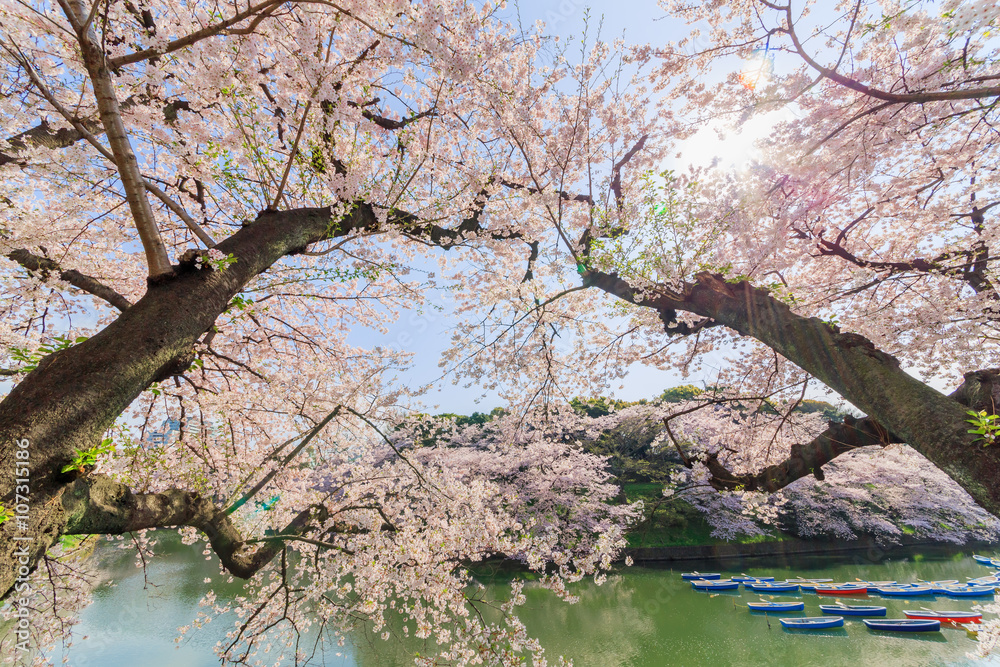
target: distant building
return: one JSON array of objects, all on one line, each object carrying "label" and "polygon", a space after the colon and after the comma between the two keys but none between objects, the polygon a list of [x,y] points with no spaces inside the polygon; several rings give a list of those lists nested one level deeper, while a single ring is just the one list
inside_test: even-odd
[{"label": "distant building", "polygon": [[145,442],[152,446],[165,446],[173,443],[180,437],[180,421],[175,419],[167,419],[162,424],[159,431],[151,431],[146,435]]}]

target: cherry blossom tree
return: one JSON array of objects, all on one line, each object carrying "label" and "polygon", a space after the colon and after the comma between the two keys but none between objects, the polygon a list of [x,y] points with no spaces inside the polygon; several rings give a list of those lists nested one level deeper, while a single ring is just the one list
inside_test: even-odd
[{"label": "cherry blossom tree", "polygon": [[[859,446],[906,442],[950,475],[988,511],[1000,513],[997,453],[969,433],[968,408],[995,415],[996,371],[985,370],[994,355],[991,260],[993,45],[983,28],[993,17],[925,6],[858,2],[838,6],[840,21],[811,23],[803,10],[750,0],[667,8],[711,26],[712,45],[696,53],[684,45],[630,48],[595,41],[593,49],[538,62],[541,34],[505,23],[492,3],[337,3],[319,0],[222,5],[62,1],[0,3],[3,67],[0,223],[3,371],[13,385],[0,410],[0,494],[6,513],[30,499],[30,511],[0,523],[0,590],[7,592],[65,535],[128,534],[165,526],[203,535],[228,572],[257,582],[237,611],[247,620],[221,652],[231,662],[255,662],[272,632],[290,657],[304,658],[303,635],[324,614],[335,639],[355,620],[424,637],[449,661],[514,663],[525,651],[545,660],[515,617],[520,595],[496,602],[470,594],[464,563],[497,554],[558,566],[546,583],[566,596],[565,581],[596,573],[616,555],[631,510],[611,508],[601,462],[556,439],[505,431],[505,443],[420,450],[391,432],[410,398],[393,380],[407,355],[350,344],[351,328],[381,329],[404,307],[419,307],[436,285],[449,288],[466,320],[444,362],[449,370],[510,397],[513,416],[551,411],[577,387],[606,388],[636,361],[692,371],[715,346],[741,344],[738,362],[715,379],[733,401],[774,400],[787,407],[816,380],[868,415],[804,435],[784,410],[767,438],[747,438],[735,456],[679,448],[714,489],[776,492]],[[749,173],[663,174],[664,161],[700,124],[699,110],[752,112],[791,103],[802,116],[780,127],[765,165]],[[720,59],[753,53],[786,50],[802,66],[762,79],[704,80]],[[965,380],[949,398],[927,384],[964,373]],[[179,423],[176,441],[155,430],[165,419]],[[477,612],[485,604],[499,607],[498,623]],[[770,458],[791,443],[788,459]]]},{"label": "cherry blossom tree", "polygon": [[357,622],[384,634],[409,633],[432,645],[425,661],[516,664],[526,652],[543,665],[542,649],[526,635],[514,612],[524,596],[490,601],[474,588],[466,564],[496,555],[522,559],[558,594],[571,598],[564,585],[611,566],[635,509],[612,505],[603,461],[554,442],[511,441],[480,451],[454,447],[408,453],[391,430],[406,413],[410,393],[393,380],[408,355],[348,343],[351,329],[382,330],[403,307],[419,307],[437,279],[414,265],[428,257],[459,268],[465,288],[500,300],[513,273],[521,277],[549,223],[534,213],[591,199],[568,191],[594,165],[614,162],[624,130],[613,123],[638,98],[604,95],[613,82],[597,70],[607,56],[601,44],[573,67],[565,57],[539,65],[540,35],[503,22],[492,4],[279,2],[206,6],[196,3],[88,3],[71,1],[1,4],[4,78],[2,165],[3,374],[13,386],[0,405],[2,503],[0,588],[17,598],[29,583],[48,592],[31,599],[35,647],[65,637],[67,585],[80,605],[83,576],[42,577],[69,567],[61,536],[132,535],[140,558],[150,555],[144,530],[179,526],[188,540],[204,538],[228,574],[255,581],[233,610],[246,621],[219,650],[230,663],[256,663],[266,655],[298,662],[325,645],[303,644],[319,619],[335,644]]},{"label": "cherry blossom tree", "polygon": [[[925,3],[854,2],[837,4],[749,2],[667,3],[666,10],[692,23],[692,38],[657,50],[640,46],[629,53],[632,63],[656,63],[656,88],[676,92],[674,113],[659,134],[639,135],[606,174],[603,204],[589,208],[585,227],[570,235],[560,211],[551,218],[565,245],[536,259],[549,280],[526,282],[509,311],[494,310],[486,330],[472,317],[454,358],[472,350],[512,385],[537,361],[512,354],[530,348],[539,350],[553,395],[579,375],[606,385],[636,361],[690,372],[716,350],[736,347],[716,384],[791,401],[816,379],[864,412],[790,448],[786,460],[730,470],[710,452],[702,458],[715,488],[774,492],[809,474],[823,480],[823,467],[837,456],[864,446],[907,443],[948,473],[988,511],[998,512],[997,451],[981,431],[992,429],[997,402],[991,247],[992,102],[997,97],[992,13]],[[648,157],[714,116],[725,115],[738,121],[783,107],[791,113],[761,145],[762,157],[754,167],[735,173],[717,168],[667,173]],[[616,297],[619,320],[612,325],[588,319],[594,287]],[[740,69],[741,59],[766,59],[751,84]],[[970,408],[986,422],[970,429]],[[696,42],[697,30],[706,28],[709,39]],[[720,67],[732,73],[719,82]]]}]

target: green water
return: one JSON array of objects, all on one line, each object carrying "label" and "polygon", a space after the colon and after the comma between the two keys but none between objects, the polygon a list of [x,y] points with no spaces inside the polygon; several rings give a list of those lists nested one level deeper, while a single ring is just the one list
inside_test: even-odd
[{"label": "green water", "polygon": [[[603,586],[585,582],[573,588],[581,602],[569,606],[539,587],[526,586],[527,603],[519,611],[531,634],[541,640],[549,658],[564,654],[579,667],[629,667],[757,665],[875,665],[888,667],[946,665],[1000,665],[1000,659],[978,662],[966,657],[977,645],[964,629],[945,626],[939,634],[899,635],[870,632],[861,621],[848,619],[843,629],[814,632],[783,631],[775,616],[749,613],[745,602],[760,599],[758,594],[743,592],[709,594],[695,591],[679,577],[682,569],[790,577],[913,581],[968,578],[985,575],[989,570],[962,554],[939,551],[802,559],[780,562],[685,563],[674,567],[631,567],[612,574]],[[130,559],[102,548],[103,567],[115,581],[97,588],[94,603],[84,611],[67,654],[70,665],[82,667],[194,667],[218,664],[211,649],[233,626],[233,619],[219,619],[175,645],[176,627],[190,623],[199,610],[198,601],[211,585],[204,578],[219,579],[215,562],[205,560],[200,548],[172,545],[164,557],[154,560],[144,574]],[[329,654],[314,663],[352,667],[387,667],[412,664],[412,651],[425,652],[428,647],[387,642],[357,633],[340,656]],[[903,608],[971,609],[976,600],[930,597],[907,600],[852,596],[847,602],[888,606],[888,617],[902,617]],[[833,598],[798,593],[773,597],[806,601],[805,616],[819,616],[818,604],[832,604]],[[220,600],[240,592],[240,586],[215,587]],[[507,587],[501,577],[493,577],[490,584],[501,596]]]}]

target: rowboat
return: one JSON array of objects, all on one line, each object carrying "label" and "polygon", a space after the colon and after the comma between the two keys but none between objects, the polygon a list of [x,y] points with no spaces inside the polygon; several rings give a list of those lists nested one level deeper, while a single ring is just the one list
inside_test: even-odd
[{"label": "rowboat", "polygon": [[928,619],[951,623],[980,623],[982,620],[982,614],[970,611],[942,611],[920,610],[904,610],[904,614],[907,618],[918,619]]},{"label": "rowboat", "polygon": [[862,580],[861,583],[865,584],[870,587],[874,587],[889,586],[897,585],[897,581],[882,581]]},{"label": "rowboat", "polygon": [[992,586],[948,586],[941,588],[945,595],[955,597],[981,597],[993,595],[996,589]]},{"label": "rowboat", "polygon": [[761,601],[759,602],[748,602],[747,605],[751,611],[782,611],[786,612],[795,611],[800,611],[804,610],[804,602],[779,602]]},{"label": "rowboat", "polygon": [[910,619],[892,619],[878,620],[862,619],[866,626],[873,630],[893,631],[902,632],[915,632],[936,631],[940,631],[940,620]]},{"label": "rowboat", "polygon": [[799,585],[783,582],[762,582],[758,583],[747,583],[743,585],[757,592],[778,593],[782,593],[795,592],[799,590]]},{"label": "rowboat", "polygon": [[820,605],[819,607],[823,614],[832,614],[858,616],[886,616],[886,607],[878,606],[856,605],[841,605]]},{"label": "rowboat", "polygon": [[738,590],[740,584],[737,582],[726,580],[720,580],[716,581],[712,580],[695,580],[691,582],[693,588],[699,590]]},{"label": "rowboat", "polygon": [[925,585],[933,587],[931,588],[942,587],[952,585],[958,585],[960,582],[957,580],[942,580],[938,581],[923,581],[918,583],[917,585]]},{"label": "rowboat", "polygon": [[967,583],[971,585],[1000,585],[1000,578],[994,575],[987,576],[971,579]]},{"label": "rowboat", "polygon": [[867,587],[861,584],[844,584],[840,585],[816,585],[815,592],[822,595],[867,595],[868,591]]},{"label": "rowboat", "polygon": [[949,592],[949,590],[953,590],[964,589],[968,588],[968,584],[953,584],[955,585],[940,586],[936,586],[932,587],[935,594],[940,595],[947,595]]},{"label": "rowboat", "polygon": [[874,588],[880,595],[894,597],[913,597],[927,595],[934,595],[934,589],[928,586],[886,586]]},{"label": "rowboat", "polygon": [[973,559],[980,563],[989,565],[993,559],[991,557],[973,554]]},{"label": "rowboat", "polygon": [[720,573],[703,573],[694,572],[690,573],[682,573],[682,579],[687,580],[693,580],[697,579],[702,580],[718,580],[722,577]]},{"label": "rowboat", "polygon": [[841,627],[845,624],[843,616],[832,616],[830,617],[814,617],[792,618],[783,618],[779,619],[783,627],[789,629],[797,629],[808,630]]},{"label": "rowboat", "polygon": [[794,578],[785,580],[789,583],[795,583],[800,585],[805,585],[823,583],[829,583],[834,581],[831,579],[814,579]]},{"label": "rowboat", "polygon": [[746,575],[740,576],[734,576],[730,578],[733,580],[742,583],[767,582],[772,582],[776,579],[773,577],[754,577]]}]

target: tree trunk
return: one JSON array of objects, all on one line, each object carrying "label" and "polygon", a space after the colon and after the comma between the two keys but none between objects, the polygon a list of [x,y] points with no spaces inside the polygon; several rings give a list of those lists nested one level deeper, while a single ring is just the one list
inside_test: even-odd
[{"label": "tree trunk", "polygon": [[[92,448],[130,403],[149,385],[186,370],[193,361],[193,346],[250,280],[284,257],[328,236],[344,236],[359,228],[376,229],[377,223],[370,207],[358,206],[335,226],[329,208],[264,213],[218,246],[218,250],[237,259],[223,270],[195,269],[193,262],[177,267],[174,277],[151,283],[148,292],[107,327],[84,342],[46,357],[0,404],[0,459],[6,463],[0,469],[0,500],[8,509],[16,506],[15,465],[19,451],[27,451],[30,498],[27,524],[22,526],[15,518],[0,525],[0,596],[10,590],[16,579],[21,556],[33,565],[65,530],[69,518],[64,508],[75,504],[61,496],[71,481],[59,472],[75,451]],[[18,536],[30,536],[31,542],[13,539]]]},{"label": "tree trunk", "polygon": [[[860,335],[840,332],[838,328],[818,319],[795,315],[787,305],[747,282],[727,283],[723,276],[702,273],[678,291],[660,287],[641,294],[616,275],[590,270],[583,275],[585,285],[594,286],[633,304],[655,309],[669,326],[678,310],[700,315],[759,341],[811,374],[876,421],[898,441],[908,443],[959,483],[984,509],[1000,517],[1000,456],[996,447],[985,447],[969,432],[967,406],[927,385],[902,370],[897,359],[877,349],[872,342]],[[979,405],[988,398],[991,405],[997,389],[985,374],[968,373],[962,391],[969,404]]]}]

